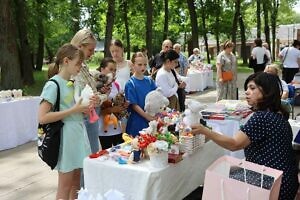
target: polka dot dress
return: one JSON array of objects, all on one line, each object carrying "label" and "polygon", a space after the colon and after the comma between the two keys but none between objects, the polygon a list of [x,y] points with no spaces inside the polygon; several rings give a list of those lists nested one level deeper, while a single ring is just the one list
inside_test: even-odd
[{"label": "polka dot dress", "polygon": [[293,200],[297,192],[298,188],[298,179],[297,175],[298,171],[292,147],[292,131],[290,126],[287,120],[285,120],[281,114],[272,112],[264,111],[256,111],[253,115],[245,125],[241,129],[249,138],[251,142],[249,146],[245,148],[245,152],[246,160],[255,163],[283,171],[283,175],[282,180],[280,191],[280,200]]}]

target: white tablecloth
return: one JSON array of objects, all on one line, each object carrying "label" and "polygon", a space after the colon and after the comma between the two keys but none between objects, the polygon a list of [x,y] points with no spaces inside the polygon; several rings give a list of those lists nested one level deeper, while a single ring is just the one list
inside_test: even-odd
[{"label": "white tablecloth", "polygon": [[298,133],[300,129],[300,122],[298,122],[295,120],[289,119],[289,122],[291,126],[293,134],[293,142]]},{"label": "white tablecloth", "polygon": [[213,79],[213,72],[212,70],[208,71],[199,71],[189,70],[187,74],[187,84],[186,91],[203,91],[205,88],[214,86]]},{"label": "white tablecloth", "polygon": [[182,161],[176,164],[169,164],[169,166],[163,169],[160,169],[151,167],[149,161],[144,161],[140,163],[136,164],[120,165],[114,161],[111,160],[101,161],[97,159],[92,159],[86,158],[84,161],[84,174],[85,186],[89,192],[95,195],[98,193],[103,194],[110,189],[115,189],[125,194],[125,200],[181,200],[199,186],[204,183],[205,170],[211,163],[224,154],[224,150],[220,147],[211,141],[209,141],[204,146],[204,147]]},{"label": "white tablecloth", "polygon": [[16,147],[17,146],[36,139],[37,136],[38,118],[37,118],[40,99],[39,97],[24,97],[20,99],[7,102],[1,102],[0,105],[0,150],[3,150]]},{"label": "white tablecloth", "polygon": [[[214,131],[222,133],[227,136],[232,137],[240,130],[241,121],[237,120],[207,120],[207,125],[211,127]],[[234,152],[227,150],[225,150],[225,154],[228,155],[241,159],[242,159],[246,156],[244,154],[244,150],[234,151]]]}]

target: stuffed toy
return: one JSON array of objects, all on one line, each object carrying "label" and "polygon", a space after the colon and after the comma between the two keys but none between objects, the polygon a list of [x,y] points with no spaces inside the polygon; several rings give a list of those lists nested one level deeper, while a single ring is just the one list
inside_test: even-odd
[{"label": "stuffed toy", "polygon": [[191,125],[198,124],[200,123],[200,119],[203,119],[202,115],[200,111],[203,110],[204,106],[199,102],[195,100],[187,99],[186,102],[187,108],[184,112],[184,115],[183,122],[186,126],[190,127]]},{"label": "stuffed toy", "polygon": [[155,90],[148,93],[145,98],[145,106],[144,108],[145,112],[152,116],[154,116],[159,113],[163,111],[165,107],[167,107],[169,104],[169,100],[164,96],[163,95],[159,88]]},{"label": "stuffed toy", "polygon": [[103,127],[105,134],[107,131],[109,126],[112,125],[113,125],[114,129],[117,129],[118,125],[118,120],[116,116],[112,113],[110,114],[108,114],[104,116],[103,121]]},{"label": "stuffed toy", "polygon": [[111,73],[104,75],[106,74],[102,74],[98,71],[95,71],[91,72],[91,73],[94,78],[96,82],[96,87],[98,92],[99,91],[100,93],[100,89],[105,86],[108,86],[109,87],[112,83],[114,81],[113,74]]},{"label": "stuffed toy", "polygon": [[[120,107],[124,106],[125,102],[126,104],[126,99],[123,93],[118,93],[113,99],[112,104],[113,102],[113,106],[122,106]],[[124,118],[128,118],[128,114],[129,116],[127,109],[126,109],[120,113],[115,113],[115,115],[118,119],[119,120],[123,119]]]},{"label": "stuffed toy", "polygon": [[[80,98],[82,98],[82,102],[80,103],[83,105],[87,105],[85,106],[89,105],[90,101],[90,99],[94,94],[92,89],[87,83],[86,85],[82,91],[81,92]],[[92,123],[96,122],[99,118],[99,117],[96,112],[94,108],[90,108],[89,111],[89,122]],[[79,100],[77,97],[77,101]],[[76,95],[74,96],[76,97]],[[76,98],[74,99],[76,100]]]}]

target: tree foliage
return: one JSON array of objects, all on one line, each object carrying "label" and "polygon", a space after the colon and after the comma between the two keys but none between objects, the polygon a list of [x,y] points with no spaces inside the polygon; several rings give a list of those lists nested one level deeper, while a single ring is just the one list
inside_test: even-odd
[{"label": "tree foliage", "polygon": [[[139,1],[117,0],[70,0],[66,1],[54,0],[16,0],[12,1],[4,0],[2,8],[9,2],[11,14],[11,21],[19,32],[15,33],[4,33],[10,35],[16,34],[17,47],[22,55],[15,55],[14,62],[21,77],[21,83],[28,84],[33,83],[30,69],[27,74],[21,66],[21,58],[31,56],[34,69],[41,70],[44,59],[52,60],[58,47],[65,43],[69,42],[76,31],[81,28],[88,27],[95,33],[97,39],[106,41],[106,56],[109,56],[107,45],[112,38],[122,39],[129,59],[131,51],[137,51],[142,47],[147,46],[150,55],[160,51],[163,39],[168,38],[183,45],[183,49],[197,47],[204,42],[207,52],[209,48],[209,41],[216,40],[218,52],[220,44],[226,39],[235,37],[237,42],[249,36],[252,28],[258,27],[268,40],[269,31],[265,26],[270,24],[273,39],[276,34],[275,29],[279,24],[300,23],[300,16],[291,9],[298,0],[258,0],[254,1],[244,0],[239,0],[239,6],[240,12],[236,13],[236,4],[237,0],[189,0],[185,1],[173,0],[149,0]],[[11,83],[3,82],[9,74],[1,65],[1,83],[6,88],[13,87]],[[23,2],[25,11],[23,18],[15,12]],[[108,9],[113,5],[114,10],[113,15],[108,15]],[[9,28],[9,24],[2,22],[1,29]],[[261,12],[257,11],[259,1]],[[21,53],[27,48],[25,56]],[[2,38],[9,38],[3,34]],[[197,40],[204,37],[204,41]],[[17,81],[11,82],[20,85]],[[17,25],[18,19],[21,24]],[[234,21],[235,13],[237,19]],[[2,24],[8,26],[3,28]],[[21,45],[20,41],[25,41]],[[24,47],[27,41],[28,45]]]}]

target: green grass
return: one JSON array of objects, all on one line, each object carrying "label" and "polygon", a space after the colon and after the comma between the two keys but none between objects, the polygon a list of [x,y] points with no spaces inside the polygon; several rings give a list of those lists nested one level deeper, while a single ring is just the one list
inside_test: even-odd
[{"label": "green grass", "polygon": [[24,91],[24,95],[31,96],[39,96],[41,93],[43,87],[47,80],[47,72],[48,68],[44,66],[42,70],[43,71],[34,71],[34,77],[35,83],[33,85],[29,86],[25,86],[23,90]]}]

